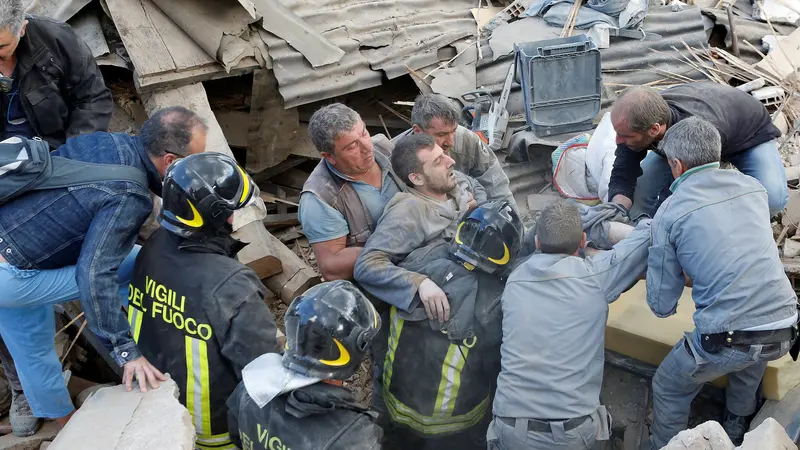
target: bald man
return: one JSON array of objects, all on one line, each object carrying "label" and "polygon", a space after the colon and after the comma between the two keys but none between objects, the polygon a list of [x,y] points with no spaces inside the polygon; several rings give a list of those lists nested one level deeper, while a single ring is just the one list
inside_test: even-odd
[{"label": "bald man", "polygon": [[740,171],[758,180],[768,193],[769,211],[772,216],[782,210],[788,201],[788,193],[785,172],[775,139],[782,133],[773,125],[769,114],[761,102],[746,93],[726,85],[709,82],[698,82],[677,86],[660,92],[648,87],[636,87],[626,90],[614,104],[611,117],[616,134],[617,151],[609,186],[609,199],[624,206],[634,216],[644,213],[652,217],[662,202],[671,194],[670,189],[673,179],[669,164],[658,144],[671,126],[688,117],[696,116],[711,122],[720,134],[722,143],[722,160],[730,162]]}]

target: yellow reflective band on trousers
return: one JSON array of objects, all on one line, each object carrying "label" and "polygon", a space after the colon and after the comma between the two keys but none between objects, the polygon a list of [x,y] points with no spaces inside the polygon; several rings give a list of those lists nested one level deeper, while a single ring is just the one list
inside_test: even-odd
[{"label": "yellow reflective band on trousers", "polygon": [[128,319],[133,337],[134,341],[138,344],[138,341],[141,329],[143,317],[143,312],[137,308],[129,304],[128,309]]},{"label": "yellow reflective band on trousers", "polygon": [[489,395],[474,408],[464,415],[453,415],[453,413],[461,382],[461,375],[469,350],[467,346],[451,344],[443,363],[437,396],[435,402],[432,416],[426,416],[405,405],[391,393],[390,386],[396,352],[403,327],[405,321],[398,316],[396,307],[392,307],[390,313],[390,327],[388,349],[384,366],[383,388],[384,398],[389,414],[393,421],[407,426],[424,434],[429,435],[457,432],[477,425],[485,415],[489,406]]},{"label": "yellow reflective band on trousers", "polygon": [[186,390],[186,406],[192,417],[195,427],[197,436],[211,436],[210,385],[207,351],[207,345],[205,341],[185,336],[186,365],[187,369]]},{"label": "yellow reflective band on trousers", "polygon": [[196,441],[195,445],[196,449],[205,450],[235,450],[236,448],[231,442],[229,434],[225,433],[216,435],[202,435],[198,433],[196,436]]}]

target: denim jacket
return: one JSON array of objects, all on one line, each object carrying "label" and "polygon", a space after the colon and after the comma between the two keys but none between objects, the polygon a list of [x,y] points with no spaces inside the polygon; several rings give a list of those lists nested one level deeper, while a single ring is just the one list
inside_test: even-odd
[{"label": "denim jacket", "polygon": [[[77,265],[76,276],[84,312],[91,330],[103,340],[115,361],[121,365],[141,356],[130,333],[126,317],[121,308],[117,270],[123,260],[133,248],[139,229],[152,210],[152,202],[146,188],[131,182],[105,181],[66,188],[30,192],[5,204],[0,207],[0,251],[8,263],[16,268],[45,270]],[[71,138],[51,154],[71,159],[102,164],[120,164],[134,166],[146,172],[150,190],[161,196],[161,179],[156,168],[145,152],[140,139],[129,135],[97,132]]]},{"label": "denim jacket", "polygon": [[784,271],[772,233],[766,192],[757,180],[734,170],[721,170],[716,162],[691,169],[678,178],[670,188],[674,193],[661,205],[652,222],[652,242],[649,252],[647,278],[647,302],[653,312],[661,318],[675,314],[685,281],[684,270],[693,283],[692,295],[697,308],[693,318],[698,333],[707,334],[741,330],[790,318],[795,314],[797,298]]}]

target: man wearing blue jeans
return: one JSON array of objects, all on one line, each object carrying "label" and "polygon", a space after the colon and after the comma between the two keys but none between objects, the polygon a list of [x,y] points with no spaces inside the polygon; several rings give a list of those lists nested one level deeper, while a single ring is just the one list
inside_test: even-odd
[{"label": "man wearing blue jeans", "polygon": [[653,423],[651,429],[651,450],[663,447],[679,432],[687,427],[691,402],[704,384],[724,375],[728,376],[726,410],[723,426],[734,444],[740,445],[757,405],[758,390],[768,362],[786,355],[797,332],[797,298],[785,274],[774,242],[769,218],[767,193],[758,181],[737,171],[719,169],[721,146],[719,134],[711,123],[695,117],[683,120],[667,131],[662,146],[675,179],[670,188],[672,195],[665,200],[652,222],[652,237],[646,279],[648,305],[657,317],[667,317],[674,314],[688,277],[696,310],[693,317],[695,329],[678,342],[659,367],[653,379]]},{"label": "man wearing blue jeans", "polygon": [[[28,192],[0,206],[0,332],[15,362],[21,383],[35,417],[55,419],[63,427],[74,411],[53,344],[54,328],[53,304],[80,298],[89,327],[106,345],[113,359],[124,368],[123,381],[130,391],[134,374],[144,392],[149,385],[156,388],[164,376],[142,357],[130,333],[129,325],[120,305],[120,267],[133,248],[139,229],[152,210],[152,203],[147,188],[128,181],[100,181],[71,187]],[[207,128],[196,114],[183,108],[173,107],[158,111],[145,123],[139,137],[99,132],[83,135],[70,139],[52,154],[65,158],[98,164],[128,165],[146,172],[149,190],[161,195],[161,181],[168,166],[175,160],[204,150]]]},{"label": "man wearing blue jeans", "polygon": [[697,82],[677,86],[660,92],[648,87],[636,87],[626,90],[614,104],[611,118],[617,137],[616,157],[610,180],[608,199],[626,207],[634,218],[643,213],[653,217],[661,203],[670,195],[671,171],[664,154],[657,146],[671,127],[688,117],[699,117],[708,121],[717,129],[721,139],[721,159],[731,163],[741,172],[758,180],[767,192],[770,217],[782,210],[788,201],[788,192],[784,167],[775,140],[780,134],[761,102],[746,93],[726,85],[709,82]]}]

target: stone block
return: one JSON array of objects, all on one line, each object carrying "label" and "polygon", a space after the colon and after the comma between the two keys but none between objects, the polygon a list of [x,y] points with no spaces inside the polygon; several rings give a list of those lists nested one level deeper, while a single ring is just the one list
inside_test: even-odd
[{"label": "stone block", "polygon": [[[676,314],[666,319],[657,318],[649,308],[646,302],[646,281],[640,281],[628,291],[622,294],[619,299],[610,305],[606,332],[605,348],[655,366],[659,365],[675,344],[683,337],[684,333],[694,329],[693,315],[695,311],[691,288],[686,288],[679,300]],[[788,354],[781,359],[769,362],[763,381],[763,394],[767,399],[780,400],[788,392],[800,385],[800,370]],[[724,387],[727,381],[724,377],[713,382],[715,386]]]},{"label": "stone block", "polygon": [[45,422],[39,430],[34,435],[27,437],[18,437],[10,434],[0,437],[0,450],[39,450],[43,442],[53,440],[59,432],[59,426],[54,422]]},{"label": "stone block", "polygon": [[189,412],[178,401],[178,388],[174,381],[168,380],[157,389],[142,393],[137,388],[127,393],[123,385],[100,389],[85,402],[50,446],[48,450],[190,450],[194,448],[195,432]]},{"label": "stone block", "polygon": [[720,424],[714,421],[708,421],[692,429],[682,431],[669,442],[667,446],[664,447],[660,450],[734,450],[733,444]]},{"label": "stone block", "polygon": [[797,450],[797,447],[788,435],[781,424],[772,418],[767,418],[756,428],[745,435],[743,443],[737,450],[761,450],[765,449],[774,450]]}]

